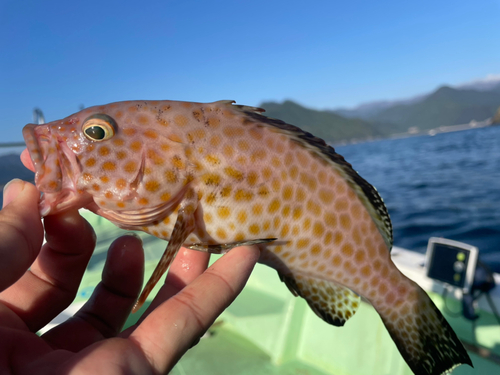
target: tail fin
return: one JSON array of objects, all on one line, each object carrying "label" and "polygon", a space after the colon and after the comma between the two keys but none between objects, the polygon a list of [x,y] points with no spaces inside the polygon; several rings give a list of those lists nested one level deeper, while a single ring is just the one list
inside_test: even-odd
[{"label": "tail fin", "polygon": [[405,301],[399,305],[374,304],[399,351],[409,366],[416,375],[437,375],[446,374],[461,364],[473,365],[465,349],[453,330],[440,312],[425,292],[416,284],[412,282],[412,290]]}]

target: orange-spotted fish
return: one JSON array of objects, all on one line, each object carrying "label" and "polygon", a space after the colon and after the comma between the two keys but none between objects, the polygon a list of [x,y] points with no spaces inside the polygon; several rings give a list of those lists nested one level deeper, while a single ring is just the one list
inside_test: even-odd
[{"label": "orange-spotted fish", "polygon": [[36,185],[43,194],[40,204],[41,214],[45,216],[72,207],[84,207],[123,228],[143,231],[169,241],[165,253],[140,297],[136,307],[140,306],[169,265],[181,246],[212,253],[222,253],[242,244],[256,244],[261,250],[260,262],[273,267],[292,292],[304,298],[315,312],[328,323],[341,327],[357,311],[361,295],[372,304],[379,314],[402,355],[415,374],[443,374],[462,363],[472,364],[458,338],[424,291],[400,272],[391,261],[392,227],[386,207],[376,190],[355,172],[347,162],[322,140],[294,126],[261,115],[262,109],[236,105],[231,101],[220,101],[208,104],[170,101],[126,101],[88,108],[61,120],[41,125],[28,124],[23,133],[36,173]]}]

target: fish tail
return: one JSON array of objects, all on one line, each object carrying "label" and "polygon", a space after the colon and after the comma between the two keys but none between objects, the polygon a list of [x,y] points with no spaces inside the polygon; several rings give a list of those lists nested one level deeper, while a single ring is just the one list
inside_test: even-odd
[{"label": "fish tail", "polygon": [[[392,293],[386,294],[383,299],[371,302],[380,315],[387,329],[401,354],[409,366],[416,375],[437,375],[446,374],[461,364],[473,365],[465,349],[453,330],[426,293],[414,282],[406,278],[405,282],[393,287]],[[398,296],[398,288],[400,298],[393,301],[394,296]]]}]

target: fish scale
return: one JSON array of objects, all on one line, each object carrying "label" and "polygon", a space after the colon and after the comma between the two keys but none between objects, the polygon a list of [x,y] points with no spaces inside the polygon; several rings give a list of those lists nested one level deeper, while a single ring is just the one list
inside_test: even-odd
[{"label": "fish scale", "polygon": [[168,267],[182,245],[201,251],[223,253],[236,246],[250,243],[258,246],[261,252],[259,261],[276,269],[281,279],[295,295],[303,297],[316,314],[329,323],[340,327],[356,313],[362,295],[375,307],[402,355],[415,374],[442,374],[462,363],[471,364],[469,357],[454,332],[423,290],[401,273],[391,262],[392,228],[388,212],[376,189],[357,174],[347,162],[322,140],[294,126],[261,115],[262,109],[235,105],[230,101],[203,103],[164,101],[129,101],[88,108],[66,118],[43,125],[26,125],[23,133],[35,167],[37,187],[44,193],[39,207],[43,216],[73,207],[84,207],[126,229],[141,230],[169,241],[164,255],[144,289],[134,309],[138,309]]}]

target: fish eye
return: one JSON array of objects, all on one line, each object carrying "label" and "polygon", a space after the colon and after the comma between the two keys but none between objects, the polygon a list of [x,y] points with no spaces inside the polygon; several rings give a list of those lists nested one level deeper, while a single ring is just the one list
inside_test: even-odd
[{"label": "fish eye", "polygon": [[87,118],[83,123],[82,130],[85,135],[89,140],[94,141],[103,141],[108,139],[114,136],[116,127],[116,123],[110,116],[103,114],[94,114]]}]

